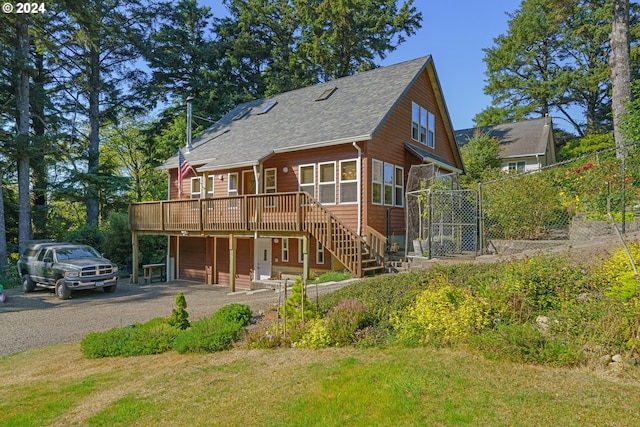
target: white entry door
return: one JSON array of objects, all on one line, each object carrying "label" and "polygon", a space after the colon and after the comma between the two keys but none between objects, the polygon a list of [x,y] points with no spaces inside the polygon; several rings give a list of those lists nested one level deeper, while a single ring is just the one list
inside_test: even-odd
[{"label": "white entry door", "polygon": [[253,278],[260,280],[269,279],[271,276],[272,261],[271,240],[270,238],[259,238],[255,239],[254,256],[255,273]]}]

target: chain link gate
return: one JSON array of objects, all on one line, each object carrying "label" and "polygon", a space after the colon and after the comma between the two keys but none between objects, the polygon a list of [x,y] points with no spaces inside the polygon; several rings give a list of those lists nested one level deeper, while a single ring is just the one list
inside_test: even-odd
[{"label": "chain link gate", "polygon": [[407,218],[408,229],[407,236],[407,253],[427,258],[442,257],[449,257],[466,254],[476,255],[478,251],[478,196],[475,190],[423,190],[407,194],[407,203],[417,205],[417,213],[409,214],[412,218]]}]

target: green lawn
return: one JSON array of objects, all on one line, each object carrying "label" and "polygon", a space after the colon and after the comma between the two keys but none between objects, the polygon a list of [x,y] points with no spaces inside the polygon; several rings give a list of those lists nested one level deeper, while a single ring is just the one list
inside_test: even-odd
[{"label": "green lawn", "polygon": [[353,348],[335,348],[319,350],[283,349],[273,351],[236,349],[215,354],[183,355],[172,352],[151,356],[89,360],[83,357],[77,344],[66,344],[0,358],[0,426],[92,425],[107,426],[210,426],[423,426],[427,425],[512,426],[578,426],[637,425],[640,411],[638,368],[627,366],[616,372],[603,369],[559,369],[491,361],[469,353],[419,348],[357,349]]}]

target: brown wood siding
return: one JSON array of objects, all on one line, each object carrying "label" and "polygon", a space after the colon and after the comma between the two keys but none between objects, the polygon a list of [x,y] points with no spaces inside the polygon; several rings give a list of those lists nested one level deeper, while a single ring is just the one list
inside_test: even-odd
[{"label": "brown wood siding", "polygon": [[198,237],[179,237],[179,261],[178,270],[180,279],[191,280],[202,282],[206,282],[206,273],[205,269],[206,261],[206,239]]},{"label": "brown wood siding", "polygon": [[[289,238],[289,259],[286,263],[282,261],[282,239],[278,239],[278,243],[272,242],[272,265],[279,267],[302,267],[303,263],[298,261],[299,239],[297,238]],[[331,263],[331,253],[325,249],[324,252],[325,261],[322,265],[317,263],[317,250],[316,252],[317,242],[315,239],[311,239],[309,250],[309,267],[315,269],[330,269]]]},{"label": "brown wood siding", "polygon": [[[251,280],[251,271],[253,268],[253,239],[237,239],[236,254],[236,288],[245,289],[249,289]],[[217,279],[215,282],[222,285],[229,285],[230,281],[229,268],[230,259],[229,242],[229,238],[218,238],[216,251],[218,255],[217,264]]]},{"label": "brown wood siding", "polygon": [[[363,215],[365,224],[390,237],[394,235],[404,235],[405,219],[404,208],[371,204],[372,181],[371,172],[373,159],[404,167],[404,179],[405,191],[409,171],[412,164],[421,164],[420,160],[412,155],[408,155],[404,143],[413,143],[454,165],[456,162],[446,130],[445,122],[448,118],[443,118],[429,75],[430,71],[428,67],[416,80],[384,122],[372,140],[367,143],[363,163]],[[424,145],[412,140],[412,105],[413,101],[435,115],[435,148],[431,149]],[[387,217],[391,219],[387,230]],[[367,232],[365,227],[362,232]]]}]

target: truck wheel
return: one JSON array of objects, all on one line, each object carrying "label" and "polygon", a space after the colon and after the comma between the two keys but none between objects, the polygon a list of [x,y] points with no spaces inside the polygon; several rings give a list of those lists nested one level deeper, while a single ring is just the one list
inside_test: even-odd
[{"label": "truck wheel", "polygon": [[56,296],[60,299],[65,300],[69,298],[71,294],[71,290],[67,287],[65,282],[64,279],[59,279],[56,283],[55,290]]},{"label": "truck wheel", "polygon": [[23,292],[27,293],[29,292],[33,292],[35,289],[36,284],[34,283],[29,274],[24,274],[22,277],[22,286]]},{"label": "truck wheel", "polygon": [[113,293],[116,291],[117,285],[118,284],[113,284],[115,285],[108,286],[104,286],[103,289],[105,293]]}]

